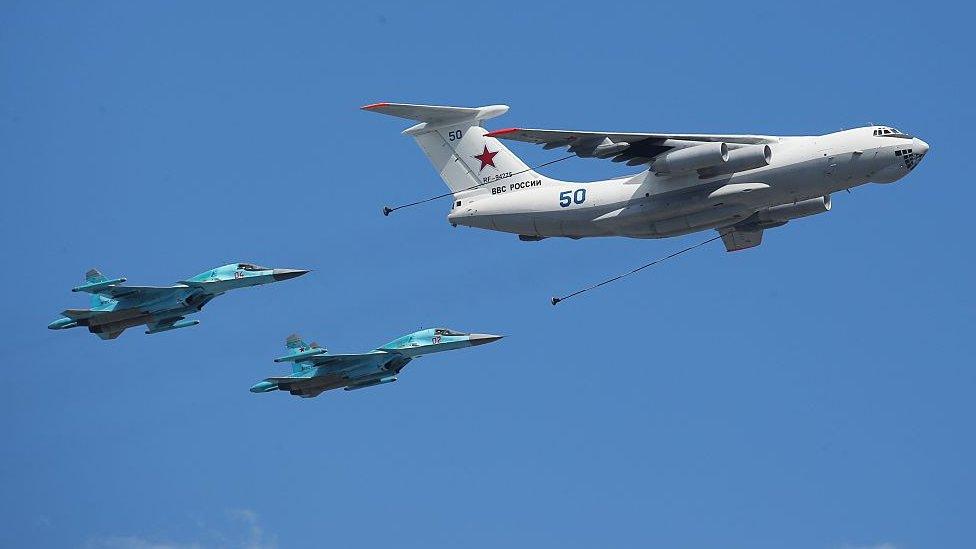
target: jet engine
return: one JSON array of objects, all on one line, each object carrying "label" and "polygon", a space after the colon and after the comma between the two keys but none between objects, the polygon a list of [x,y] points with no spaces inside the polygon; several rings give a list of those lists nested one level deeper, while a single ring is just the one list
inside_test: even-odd
[{"label": "jet engine", "polygon": [[774,206],[758,212],[758,221],[761,223],[784,223],[790,220],[808,216],[828,212],[831,208],[831,200],[829,195],[825,196],[801,201],[795,203],[785,204]]},{"label": "jet engine", "polygon": [[772,152],[769,145],[751,145],[729,150],[727,161],[723,163],[707,167],[701,171],[701,177],[705,178],[717,175],[744,171],[764,167],[770,164],[772,157]]},{"label": "jet engine", "polygon": [[729,160],[730,151],[725,143],[706,143],[676,150],[659,156],[652,164],[652,170],[656,173],[681,173],[724,164]]}]

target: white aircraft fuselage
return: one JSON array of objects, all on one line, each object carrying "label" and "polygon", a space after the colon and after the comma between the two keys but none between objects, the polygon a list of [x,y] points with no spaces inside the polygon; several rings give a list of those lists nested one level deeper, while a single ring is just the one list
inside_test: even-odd
[{"label": "white aircraft fuselage", "polygon": [[[590,132],[510,128],[488,132],[482,126],[483,121],[508,111],[504,104],[472,108],[386,103],[365,106],[366,110],[421,122],[403,131],[415,139],[455,197],[447,220],[452,224],[517,234],[523,240],[617,236],[637,238],[663,238],[717,228],[730,252],[758,245],[764,229],[782,225],[793,219],[830,211],[830,193],[873,182],[890,183],[902,178],[919,163],[930,147],[922,140],[886,126],[862,127],[819,136],[788,136]],[[564,147],[581,157],[609,158],[632,165],[647,164],[647,170],[631,176],[585,183],[561,181],[538,174],[498,140],[522,141],[543,145],[548,149]]]},{"label": "white aircraft fuselage", "polygon": [[[891,183],[905,176],[928,150],[928,145],[918,138],[897,134],[877,136],[873,134],[877,127],[863,127],[819,136],[773,137],[769,166],[702,179],[697,171],[657,175],[651,169],[629,177],[588,183],[557,182],[549,185],[532,185],[531,173],[505,178],[488,185],[489,193],[473,190],[458,194],[448,220],[452,224],[513,233],[530,237],[571,237],[623,236],[638,238],[662,238],[733,225],[766,208],[820,199],[822,211],[830,210],[830,193],[869,183]],[[895,151],[912,150],[904,155]]]}]

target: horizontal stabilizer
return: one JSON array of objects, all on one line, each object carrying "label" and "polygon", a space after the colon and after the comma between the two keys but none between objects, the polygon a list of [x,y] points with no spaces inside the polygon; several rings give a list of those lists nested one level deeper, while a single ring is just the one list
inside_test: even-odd
[{"label": "horizontal stabilizer", "polygon": [[104,311],[85,309],[67,309],[60,314],[73,320],[86,320],[101,315],[109,314],[112,311]]},{"label": "horizontal stabilizer", "polygon": [[130,322],[144,316],[145,313],[137,309],[110,310],[90,309],[69,309],[62,312],[62,316],[66,317],[74,321],[79,325],[89,326],[109,324],[123,322]]},{"label": "horizontal stabilizer", "polygon": [[312,357],[327,353],[327,349],[314,342],[310,344],[305,343],[301,337],[297,333],[293,333],[286,338],[286,347],[289,351],[289,354],[281,357],[275,358],[273,362],[298,362],[307,360]]},{"label": "horizontal stabilizer", "polygon": [[274,359],[274,362],[280,363],[281,362],[292,362],[303,361],[315,356],[322,355],[328,353],[327,349],[320,347],[313,347],[293,354],[280,357]]},{"label": "horizontal stabilizer", "polygon": [[71,292],[80,292],[95,293],[103,289],[123,283],[128,279],[121,277],[109,280],[109,279],[93,282],[89,282],[83,285],[72,288]]},{"label": "horizontal stabilizer", "polygon": [[442,106],[395,103],[388,103],[384,102],[364,106],[362,109],[392,116],[433,124],[437,124],[465,120],[483,120],[493,118],[501,115],[508,111],[509,107],[505,105],[494,105],[470,108],[464,107]]}]

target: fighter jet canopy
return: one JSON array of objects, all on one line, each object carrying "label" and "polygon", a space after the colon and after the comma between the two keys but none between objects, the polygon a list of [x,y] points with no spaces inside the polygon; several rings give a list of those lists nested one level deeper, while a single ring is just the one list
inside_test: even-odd
[{"label": "fighter jet canopy", "polygon": [[435,335],[448,336],[465,336],[469,334],[445,328],[437,328],[433,331]]}]

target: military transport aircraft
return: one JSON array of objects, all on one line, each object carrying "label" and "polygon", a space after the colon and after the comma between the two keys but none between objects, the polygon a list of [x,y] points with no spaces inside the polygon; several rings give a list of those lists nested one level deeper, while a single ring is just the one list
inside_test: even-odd
[{"label": "military transport aircraft", "polygon": [[422,330],[400,337],[375,350],[359,354],[329,354],[327,350],[315,343],[307,344],[295,333],[286,339],[289,355],[274,359],[275,362],[293,362],[292,375],[284,377],[271,377],[252,386],[250,392],[259,393],[281,390],[305,398],[314,397],[325,391],[342,387],[346,391],[364,388],[396,381],[400,371],[412,360],[426,354],[480,345],[496,341],[503,336],[487,334],[468,334],[444,328]]},{"label": "military transport aircraft", "polygon": [[[454,195],[449,223],[517,234],[521,240],[532,241],[553,237],[624,236],[638,238],[662,238],[711,229],[719,230],[728,252],[760,245],[764,229],[780,226],[791,220],[828,211],[831,206],[830,194],[870,182],[891,183],[903,177],[920,162],[930,147],[922,140],[887,126],[862,127],[824,135],[788,137],[755,135],[636,133],[509,128],[487,132],[480,124],[507,111],[505,104],[472,108],[386,103],[376,103],[362,109],[420,122],[402,132],[415,138]],[[540,175],[499,142],[499,138],[543,145],[547,149],[565,147],[578,157],[608,159],[634,166],[647,165],[646,171],[628,177],[585,183],[561,181]]]},{"label": "military transport aircraft", "polygon": [[273,269],[246,263],[234,263],[210,270],[171,286],[162,287],[144,286],[122,286],[125,278],[109,279],[93,268],[86,274],[86,283],[71,290],[75,292],[85,292],[91,294],[91,309],[69,309],[63,312],[62,317],[48,324],[49,329],[63,329],[84,326],[103,339],[113,339],[119,336],[126,328],[147,324],[146,334],[150,334],[192,326],[199,324],[199,320],[185,320],[185,316],[199,311],[212,299],[230,290],[286,280],[305,274],[308,270],[288,269]]}]

